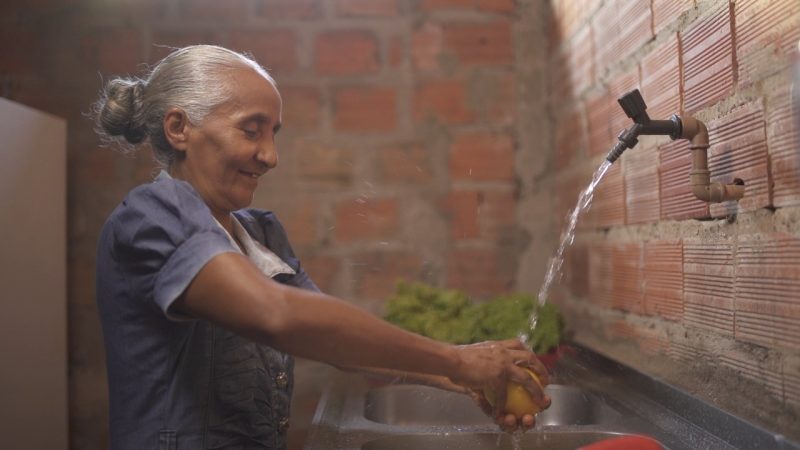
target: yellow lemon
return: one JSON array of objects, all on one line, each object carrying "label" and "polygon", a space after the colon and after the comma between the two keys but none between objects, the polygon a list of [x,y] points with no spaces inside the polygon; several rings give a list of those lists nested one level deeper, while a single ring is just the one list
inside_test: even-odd
[{"label": "yellow lemon", "polygon": [[[526,414],[534,415],[538,413],[540,409],[533,400],[531,396],[523,386],[514,382],[508,382],[506,398],[505,412],[520,417]],[[496,396],[494,392],[486,389],[485,393],[487,399],[492,406],[494,406]],[[537,375],[531,370],[524,368],[541,389],[542,387],[541,383]]]}]

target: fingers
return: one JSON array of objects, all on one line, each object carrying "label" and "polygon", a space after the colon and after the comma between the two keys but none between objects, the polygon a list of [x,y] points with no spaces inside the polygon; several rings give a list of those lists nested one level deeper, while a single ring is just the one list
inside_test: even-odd
[{"label": "fingers", "polygon": [[470,395],[474,401],[486,415],[490,417],[494,417],[491,404],[487,400],[483,391],[477,390],[471,391],[470,390]]},{"label": "fingers", "polygon": [[491,389],[493,390],[496,396],[495,403],[493,407],[491,417],[497,417],[501,416],[505,408],[507,393],[507,384],[505,380],[497,380],[497,382],[493,384]]},{"label": "fingers", "polygon": [[496,422],[504,432],[512,432],[516,430],[517,426],[517,418],[512,414],[504,414],[506,415],[501,415],[497,417]]},{"label": "fingers", "polygon": [[525,415],[519,419],[512,414],[505,414],[496,418],[495,423],[505,432],[513,432],[520,428],[524,431],[527,431],[535,426],[535,417],[532,415]]},{"label": "fingers", "polygon": [[535,425],[535,416],[526,414],[522,417],[521,422],[523,430],[527,430],[533,428]]},{"label": "fingers", "polygon": [[541,385],[534,380],[526,370],[515,365],[511,370],[510,377],[512,380],[520,384],[531,395],[532,399],[540,409],[545,409],[549,404],[544,393]]},{"label": "fingers", "polygon": [[512,353],[515,358],[515,365],[527,368],[534,372],[537,376],[542,386],[547,386],[550,382],[549,374],[546,368],[536,356],[536,355],[527,351],[519,352],[516,351]]}]

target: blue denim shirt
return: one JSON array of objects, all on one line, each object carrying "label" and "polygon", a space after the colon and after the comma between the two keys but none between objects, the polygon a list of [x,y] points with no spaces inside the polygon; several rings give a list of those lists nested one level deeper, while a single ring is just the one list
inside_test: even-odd
[{"label": "blue denim shirt", "polygon": [[[208,208],[190,184],[163,175],[154,182],[134,189],[112,213],[102,230],[97,253],[97,298],[106,349],[109,390],[110,444],[111,450],[178,449],[285,449],[293,378],[291,357],[267,346],[257,344],[206,321],[177,316],[169,309],[203,266],[220,253],[236,251],[225,232],[214,219]],[[251,236],[286,262],[297,273],[276,275],[276,281],[303,288],[317,290],[293,253],[285,231],[271,212],[249,209],[235,212],[236,217]]]}]

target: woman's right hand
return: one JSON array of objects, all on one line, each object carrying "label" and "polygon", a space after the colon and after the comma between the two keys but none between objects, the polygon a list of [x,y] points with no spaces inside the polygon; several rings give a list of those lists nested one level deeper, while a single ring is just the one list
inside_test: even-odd
[{"label": "woman's right hand", "polygon": [[490,341],[456,347],[459,355],[460,364],[450,377],[454,382],[477,392],[492,390],[495,394],[496,400],[492,409],[487,408],[488,404],[476,399],[485,411],[489,413],[504,430],[511,431],[518,426],[529,428],[534,425],[533,416],[516,417],[504,413],[506,397],[507,382],[512,381],[521,385],[530,393],[533,400],[540,409],[548,408],[550,401],[540,387],[523,368],[527,368],[536,373],[543,387],[549,383],[549,376],[544,366],[538,359],[535,354],[530,352],[517,338],[503,341]]}]

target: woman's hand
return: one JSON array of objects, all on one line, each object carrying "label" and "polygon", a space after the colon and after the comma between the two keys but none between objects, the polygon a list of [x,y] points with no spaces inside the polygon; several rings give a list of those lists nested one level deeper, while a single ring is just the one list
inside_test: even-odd
[{"label": "woman's hand", "polygon": [[[535,425],[535,419],[531,414],[520,417],[504,413],[507,383],[512,381],[521,385],[530,393],[535,404],[541,409],[547,409],[551,400],[545,396],[541,388],[522,367],[528,368],[536,374],[543,387],[549,383],[549,376],[544,366],[533,353],[528,350],[519,340],[513,339],[502,341],[491,341],[457,347],[461,363],[451,378],[455,383],[463,385],[471,389],[471,395],[481,409],[493,418],[504,431],[512,431],[519,426],[526,429]],[[495,393],[496,402],[492,408],[483,392],[488,389]]]}]

